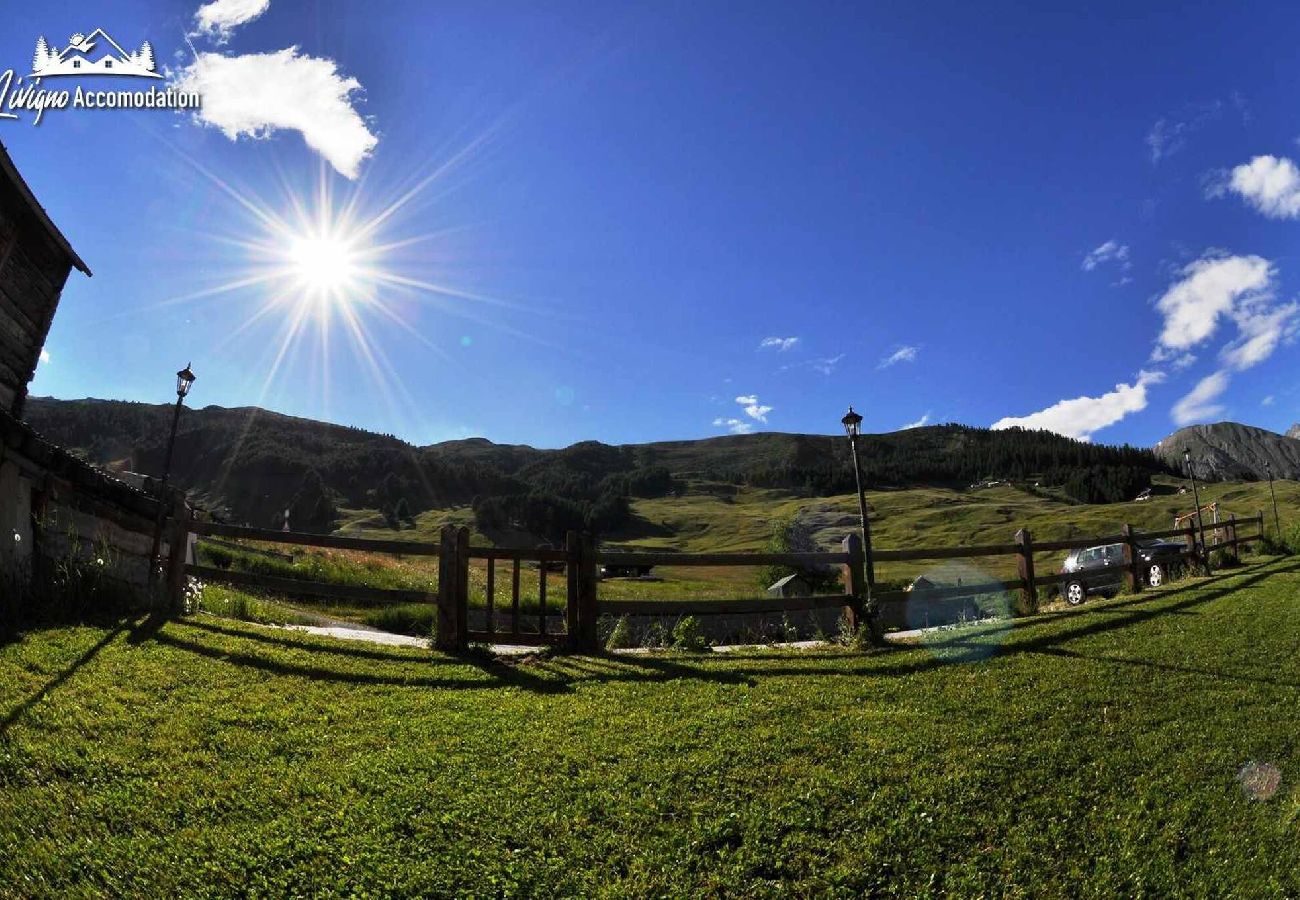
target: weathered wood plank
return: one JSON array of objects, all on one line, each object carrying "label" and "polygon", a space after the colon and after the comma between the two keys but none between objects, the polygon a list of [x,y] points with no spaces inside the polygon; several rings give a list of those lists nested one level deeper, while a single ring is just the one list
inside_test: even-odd
[{"label": "weathered wood plank", "polygon": [[567,550],[549,549],[539,549],[529,550],[525,549],[495,548],[476,546],[469,546],[468,551],[471,559],[497,560],[532,562],[567,562],[568,558]]},{"label": "weathered wood plank", "polygon": [[[966,547],[924,548],[901,550],[873,550],[873,557],[879,561],[902,561],[965,558],[1017,554],[1020,549],[1017,543],[990,545],[977,545]],[[1042,549],[1038,544],[1035,549]]]},{"label": "weathered wood plank", "polygon": [[751,566],[780,565],[803,566],[842,565],[848,562],[847,554],[840,552],[800,553],[688,553],[602,551],[598,553],[599,563],[609,565],[648,566]]},{"label": "weathered wood plank", "polygon": [[416,556],[437,556],[439,552],[438,544],[409,541],[384,540],[280,531],[272,529],[263,529],[209,522],[193,522],[190,530],[199,535],[214,535],[273,543],[279,543],[335,549],[342,549]]}]

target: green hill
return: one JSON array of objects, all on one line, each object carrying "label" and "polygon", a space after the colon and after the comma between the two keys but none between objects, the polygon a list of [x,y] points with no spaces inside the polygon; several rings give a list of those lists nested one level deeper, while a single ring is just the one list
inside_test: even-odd
[{"label": "green hill", "polygon": [[[768,433],[619,446],[587,441],[554,451],[473,439],[418,447],[388,435],[255,409],[210,407],[182,412],[172,478],[201,504],[234,521],[274,527],[289,508],[294,529],[323,530],[364,523],[404,529],[466,507],[483,533],[520,540],[557,540],[570,528],[586,528],[628,540],[670,539],[703,526],[670,510],[756,502],[763,503],[850,495],[855,484],[846,440],[841,436]],[[1150,451],[1077,442],[1048,432],[994,431],[951,424],[863,437],[868,489],[874,492],[922,488],[958,493],[989,482],[1013,482],[1058,502],[1108,503],[1128,499],[1171,469]],[[171,406],[88,399],[71,401],[31,397],[26,410],[31,424],[56,442],[79,450],[96,463],[153,475],[161,473]],[[770,518],[772,509],[754,510],[756,519]]]}]

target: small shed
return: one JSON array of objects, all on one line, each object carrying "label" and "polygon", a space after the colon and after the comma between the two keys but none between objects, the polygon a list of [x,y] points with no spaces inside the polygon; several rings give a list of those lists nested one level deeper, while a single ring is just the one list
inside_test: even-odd
[{"label": "small shed", "polygon": [[777,581],[768,588],[766,592],[768,596],[778,598],[807,597],[813,594],[812,586],[806,577],[796,573],[784,577]]}]

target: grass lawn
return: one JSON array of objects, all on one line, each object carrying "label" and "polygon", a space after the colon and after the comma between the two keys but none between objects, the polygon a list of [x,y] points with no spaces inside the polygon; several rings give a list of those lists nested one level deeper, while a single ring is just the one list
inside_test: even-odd
[{"label": "grass lawn", "polygon": [[[510,665],[323,640],[210,618],[41,630],[0,649],[0,896],[235,894],[288,895],[859,895],[1166,896],[1170,894],[1272,896],[1300,893],[1300,561],[1288,558],[997,628],[946,632],[921,645],[864,655],[848,651],[551,658]],[[1258,776],[1252,799],[1238,775],[1251,762],[1277,767],[1280,785]]]}]

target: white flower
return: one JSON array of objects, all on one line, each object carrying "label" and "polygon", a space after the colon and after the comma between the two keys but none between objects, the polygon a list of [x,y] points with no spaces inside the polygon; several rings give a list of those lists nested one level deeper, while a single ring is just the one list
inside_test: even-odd
[{"label": "white flower", "polygon": [[98,558],[97,557],[96,562],[97,565],[102,567],[104,564],[104,562],[102,558]]},{"label": "white flower", "polygon": [[20,543],[22,539],[21,534],[15,530],[13,534],[13,538],[16,543]]}]

